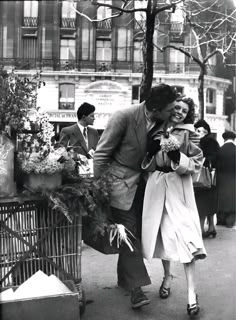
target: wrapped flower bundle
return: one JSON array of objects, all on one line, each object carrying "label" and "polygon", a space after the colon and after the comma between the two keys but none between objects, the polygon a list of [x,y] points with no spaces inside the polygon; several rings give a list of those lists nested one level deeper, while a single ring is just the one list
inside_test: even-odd
[{"label": "wrapped flower bundle", "polygon": [[171,129],[170,127],[161,137],[160,146],[161,144],[161,149],[162,151],[168,153],[166,152],[177,150],[180,148],[180,143],[175,136],[170,133]]}]

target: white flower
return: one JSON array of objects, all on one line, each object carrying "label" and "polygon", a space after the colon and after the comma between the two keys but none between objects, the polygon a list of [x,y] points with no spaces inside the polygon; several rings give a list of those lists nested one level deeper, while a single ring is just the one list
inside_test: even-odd
[{"label": "white flower", "polygon": [[161,149],[162,151],[167,153],[168,152],[174,150],[178,150],[180,148],[180,144],[176,137],[171,134],[168,133],[168,137],[165,137],[163,134],[161,137],[161,143],[160,141]]}]

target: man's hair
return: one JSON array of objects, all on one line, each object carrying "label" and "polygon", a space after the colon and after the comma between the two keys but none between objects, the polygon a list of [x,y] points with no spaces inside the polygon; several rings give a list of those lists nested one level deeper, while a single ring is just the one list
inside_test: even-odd
[{"label": "man's hair", "polygon": [[83,116],[87,116],[95,111],[95,107],[94,106],[90,104],[85,102],[86,103],[84,103],[78,108],[77,113],[77,117],[79,121]]},{"label": "man's hair", "polygon": [[151,110],[156,109],[160,111],[164,109],[167,105],[168,104],[173,102],[179,95],[175,88],[163,83],[161,83],[156,86],[152,87],[151,90],[150,94],[146,100],[146,107],[148,111],[153,111]]},{"label": "man's hair", "polygon": [[232,131],[225,131],[222,135],[223,139],[226,140],[230,139],[234,140],[236,138],[236,134]]}]

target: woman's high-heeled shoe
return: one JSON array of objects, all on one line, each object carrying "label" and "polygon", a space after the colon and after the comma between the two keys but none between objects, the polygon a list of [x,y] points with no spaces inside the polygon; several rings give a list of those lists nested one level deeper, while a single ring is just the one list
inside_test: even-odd
[{"label": "woman's high-heeled shoe", "polygon": [[198,315],[199,311],[200,311],[200,307],[198,301],[198,296],[196,293],[196,302],[192,304],[187,304],[187,312],[189,316],[194,316]]},{"label": "woman's high-heeled shoe", "polygon": [[[165,284],[166,277],[165,277],[164,277],[161,285],[159,291],[159,295],[161,299],[165,299],[169,297],[170,293],[170,287],[168,288],[164,287],[164,282]],[[173,279],[173,275],[171,274],[168,276],[166,276],[171,278],[171,280]]]},{"label": "woman's high-heeled shoe", "polygon": [[208,238],[208,237],[212,236],[212,238],[215,238],[217,234],[216,230],[211,230],[213,231],[207,231],[202,233],[202,237],[204,238]]}]

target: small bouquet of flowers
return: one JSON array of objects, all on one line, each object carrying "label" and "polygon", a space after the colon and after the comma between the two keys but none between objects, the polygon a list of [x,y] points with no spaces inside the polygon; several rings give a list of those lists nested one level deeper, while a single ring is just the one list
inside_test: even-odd
[{"label": "small bouquet of flowers", "polygon": [[165,130],[161,136],[161,142],[160,140],[161,150],[164,152],[168,153],[170,151],[178,150],[180,147],[180,143],[175,136],[170,133],[172,129],[173,128],[169,128]]}]

